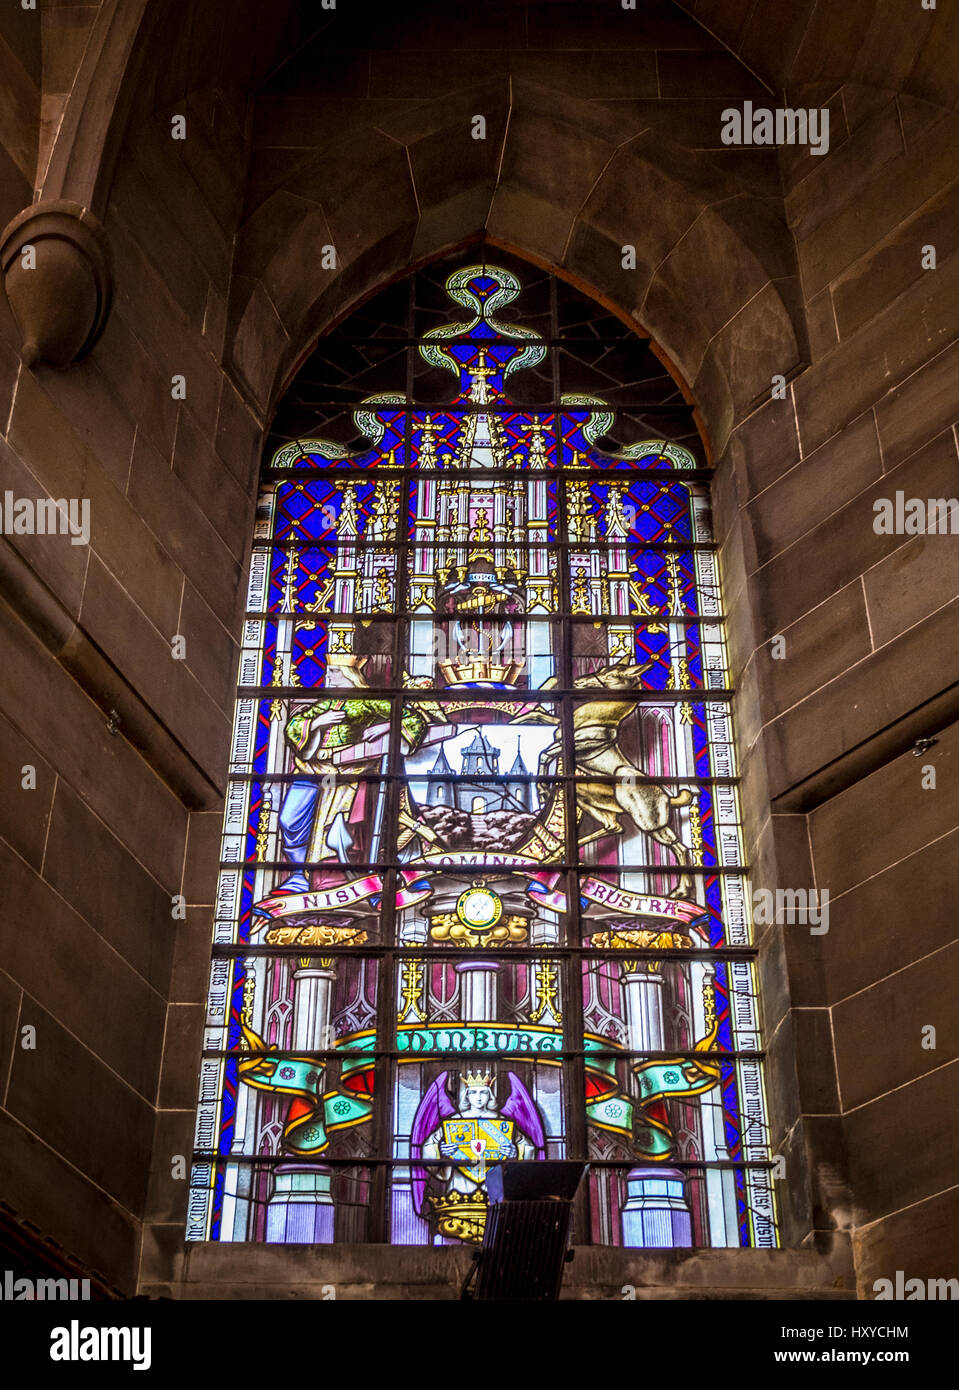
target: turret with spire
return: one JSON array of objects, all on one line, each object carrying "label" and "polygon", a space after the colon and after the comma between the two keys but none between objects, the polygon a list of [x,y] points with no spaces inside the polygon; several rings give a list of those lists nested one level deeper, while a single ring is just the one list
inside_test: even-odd
[{"label": "turret with spire", "polygon": [[523,760],[518,739],[515,756],[507,777],[498,782],[501,750],[489,741],[481,729],[477,727],[471,742],[461,750],[461,773],[455,774],[441,745],[430,772],[427,800],[429,805],[452,807],[468,814],[487,814],[500,811],[528,812],[530,804],[530,783],[524,780],[529,773]]},{"label": "turret with spire", "polygon": [[529,774],[521,752],[521,739],[517,737],[515,758],[508,774],[507,790],[510,796],[513,808],[525,812],[530,810],[530,798],[531,786],[529,781],[525,780]]}]

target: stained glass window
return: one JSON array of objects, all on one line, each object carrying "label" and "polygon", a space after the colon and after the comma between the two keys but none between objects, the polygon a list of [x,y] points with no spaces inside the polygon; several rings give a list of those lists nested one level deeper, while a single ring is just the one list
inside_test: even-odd
[{"label": "stained glass window", "polygon": [[761,1069],[761,1043],[717,557],[712,539],[707,468],[690,407],[646,343],[552,277],[498,260],[423,271],[382,294],[318,345],[281,408],[259,498],[236,704],[188,1226],[189,1239],[280,1242],[477,1243],[485,1229],[489,1165],[548,1158],[588,1160],[574,1239],[613,1246],[775,1246],[776,1236]]}]

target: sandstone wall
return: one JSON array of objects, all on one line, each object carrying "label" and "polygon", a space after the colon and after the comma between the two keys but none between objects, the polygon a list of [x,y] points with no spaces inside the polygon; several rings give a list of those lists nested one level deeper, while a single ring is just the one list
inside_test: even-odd
[{"label": "sandstone wall", "polygon": [[[5,1204],[120,1288],[178,1289],[186,1184],[171,1174],[173,1156],[189,1154],[231,698],[260,439],[280,390],[316,335],[386,278],[482,233],[571,278],[653,333],[694,392],[717,462],[716,509],[727,587],[748,833],[758,886],[829,889],[830,932],[769,926],[762,955],[774,1145],[788,1160],[781,1194],[786,1242],[823,1252],[822,1279],[832,1288],[851,1234],[863,1291],[880,1275],[948,1276],[957,1200],[948,1129],[956,1085],[956,933],[949,905],[956,858],[956,538],[876,535],[875,498],[957,496],[957,130],[943,71],[957,40],[941,14],[937,39],[895,27],[888,4],[853,5],[826,62],[811,0],[782,23],[764,5],[690,4],[705,29],[674,5],[644,5],[642,19],[600,4],[387,7],[377,27],[342,16],[316,36],[305,8],[169,3],[152,10],[148,53],[123,120],[116,173],[102,214],[114,261],[114,310],[92,355],[65,371],[21,368],[15,326],[0,303],[0,467],[14,495],[90,498],[91,547],[56,538],[4,536],[0,681],[0,1108]],[[28,12],[6,11],[0,53],[0,210],[4,222],[29,202],[65,96],[93,7],[79,7],[72,42],[44,46]],[[721,146],[720,112],[747,99],[774,105],[785,82],[793,104],[829,105],[832,147],[826,157]],[[340,269],[324,273],[315,252],[336,243]],[[188,140],[169,139],[173,114],[187,115]],[[774,373],[790,379],[785,400],[768,399]],[[475,113],[487,115],[488,141],[470,139]],[[638,271],[622,271],[624,243],[637,245]],[[921,735],[940,739],[921,759],[909,751]],[[173,635],[186,637],[186,660],[170,658]],[[187,921],[172,918],[171,897],[184,894]],[[922,1047],[924,1025],[937,1026],[937,1049]],[[937,269],[921,268],[926,244],[936,245]],[[25,765],[36,767],[36,790],[21,788]],[[186,400],[173,398],[173,376],[186,376]],[[24,1026],[37,1028],[36,1049],[21,1047]]]}]

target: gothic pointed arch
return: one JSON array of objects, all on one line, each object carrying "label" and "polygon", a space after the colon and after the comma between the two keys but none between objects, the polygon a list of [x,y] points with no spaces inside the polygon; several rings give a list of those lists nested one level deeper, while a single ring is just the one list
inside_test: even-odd
[{"label": "gothic pointed arch", "polygon": [[230,766],[188,1239],[312,1243],[479,1244],[487,1222],[491,1165],[551,1159],[590,1165],[578,1240],[615,1247],[776,1246],[778,1237],[763,1099],[761,1036],[717,557],[711,532],[707,454],[691,407],[662,362],[615,317],[554,277],[483,245],[395,281],[318,342],[289,387],[272,425],[259,499]]}]

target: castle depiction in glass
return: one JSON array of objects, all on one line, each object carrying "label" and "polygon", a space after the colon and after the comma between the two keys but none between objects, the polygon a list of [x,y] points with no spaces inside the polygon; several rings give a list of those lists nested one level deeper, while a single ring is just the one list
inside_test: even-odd
[{"label": "castle depiction in glass", "polygon": [[298,439],[276,452],[264,476],[251,569],[225,824],[188,1229],[190,1240],[444,1244],[481,1241],[488,1207],[485,1176],[494,1163],[576,1157],[590,1162],[580,1239],[617,1246],[774,1246],[777,1242],[761,1075],[761,1052],[718,575],[705,475],[690,450],[660,438],[604,449],[615,414],[598,396],[563,392],[554,407],[537,411],[510,398],[531,371],[550,372],[551,342],[522,322],[523,286],[509,269],[468,263],[445,279],[453,314],[422,333],[415,350],[437,405],[426,408],[410,381],[357,402],[358,451],[328,440]]}]

